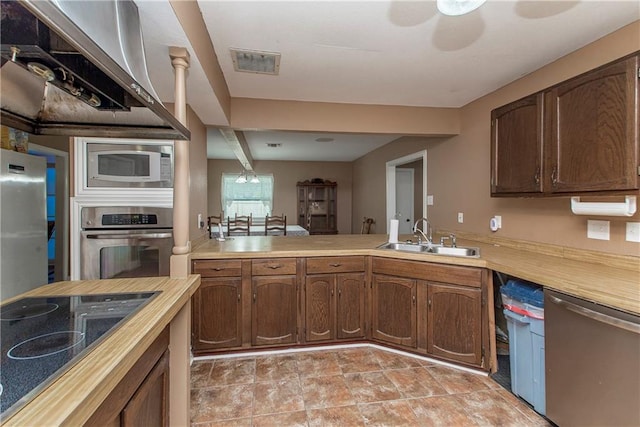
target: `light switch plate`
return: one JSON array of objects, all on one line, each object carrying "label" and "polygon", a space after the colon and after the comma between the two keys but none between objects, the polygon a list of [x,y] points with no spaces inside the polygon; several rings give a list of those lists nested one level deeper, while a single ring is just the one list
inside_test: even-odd
[{"label": "light switch plate", "polygon": [[457,215],[457,219],[458,223],[463,223],[464,219],[464,214],[461,212],[460,211]]},{"label": "light switch plate", "polygon": [[427,204],[428,206],[432,206],[434,204],[434,200],[433,195],[427,195]]},{"label": "light switch plate", "polygon": [[640,242],[640,222],[627,222],[626,225],[626,241],[633,242]]},{"label": "light switch plate", "polygon": [[588,220],[588,224],[587,237],[591,239],[606,240],[610,240],[610,221],[592,220]]}]

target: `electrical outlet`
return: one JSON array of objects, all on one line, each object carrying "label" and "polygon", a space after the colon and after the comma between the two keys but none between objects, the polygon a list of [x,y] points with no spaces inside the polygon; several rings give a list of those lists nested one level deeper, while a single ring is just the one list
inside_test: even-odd
[{"label": "electrical outlet", "polygon": [[587,237],[591,239],[606,240],[610,240],[610,221],[588,220],[588,224]]},{"label": "electrical outlet", "polygon": [[640,222],[627,222],[626,225],[626,241],[633,242],[640,242]]},{"label": "electrical outlet", "polygon": [[461,212],[460,211],[457,215],[457,219],[458,223],[463,223],[464,221],[464,214]]},{"label": "electrical outlet", "polygon": [[427,204],[428,206],[432,206],[434,203],[434,199],[433,195],[427,195]]}]

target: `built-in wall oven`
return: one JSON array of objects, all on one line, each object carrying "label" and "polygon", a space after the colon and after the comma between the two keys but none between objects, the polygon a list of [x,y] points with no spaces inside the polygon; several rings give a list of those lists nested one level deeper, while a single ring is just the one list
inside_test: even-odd
[{"label": "built-in wall oven", "polygon": [[81,225],[80,248],[81,255],[80,272],[81,279],[99,279],[168,276],[173,243],[172,224],[172,209],[157,207],[117,207],[84,207],[81,211]]}]

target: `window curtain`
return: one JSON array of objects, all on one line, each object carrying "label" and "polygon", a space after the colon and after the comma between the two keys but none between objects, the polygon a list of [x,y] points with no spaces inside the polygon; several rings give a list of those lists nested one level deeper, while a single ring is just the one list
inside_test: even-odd
[{"label": "window curtain", "polygon": [[228,174],[224,173],[222,177],[222,204],[225,216],[233,217],[236,215],[253,215],[254,220],[259,219],[271,214],[273,205],[273,188],[274,180],[272,174],[257,175],[260,182],[256,183],[247,182],[243,183],[237,183],[236,180],[240,174]]}]

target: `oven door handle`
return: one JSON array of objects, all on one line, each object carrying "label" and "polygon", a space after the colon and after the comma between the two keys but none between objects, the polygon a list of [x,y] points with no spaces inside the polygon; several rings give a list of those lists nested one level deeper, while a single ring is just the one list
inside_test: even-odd
[{"label": "oven door handle", "polygon": [[144,234],[87,234],[85,238],[92,239],[152,239],[172,238],[172,233],[146,233]]}]

